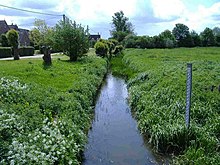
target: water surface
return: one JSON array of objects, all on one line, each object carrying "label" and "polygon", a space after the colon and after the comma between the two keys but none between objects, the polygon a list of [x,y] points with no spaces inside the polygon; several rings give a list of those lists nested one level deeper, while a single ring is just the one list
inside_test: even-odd
[{"label": "water surface", "polygon": [[150,165],[157,164],[155,158],[150,150],[144,145],[144,141],[137,128],[137,123],[132,117],[130,109],[127,100],[128,94],[125,82],[123,79],[114,77],[110,73],[107,77],[106,82],[103,86],[100,94],[97,101],[95,109],[95,117],[92,126],[92,128],[89,132],[88,143],[84,154],[85,160],[83,163],[85,165],[113,165],[111,164],[120,165]]}]

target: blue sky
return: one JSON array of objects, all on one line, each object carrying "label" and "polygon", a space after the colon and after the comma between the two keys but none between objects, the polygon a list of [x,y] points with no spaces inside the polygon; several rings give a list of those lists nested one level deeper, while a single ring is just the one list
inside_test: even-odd
[{"label": "blue sky", "polygon": [[[220,27],[220,0],[33,0],[9,0],[0,2],[0,4],[24,9],[33,11],[44,12],[54,14],[65,14],[71,19],[83,25],[89,25],[91,30],[90,33],[100,33],[104,39],[110,37],[111,23],[112,17],[115,12],[122,10],[129,19],[130,22],[134,25],[136,34],[139,35],[151,35],[149,36],[157,35],[167,29],[172,30],[176,23],[183,23],[188,26],[191,30],[195,30],[199,33],[207,27],[211,28],[216,27]],[[63,17],[59,16],[48,16],[23,12],[1,7],[0,8],[0,20],[6,20],[9,24],[13,23],[18,25],[21,27],[29,29],[33,28],[33,23],[35,19],[44,19],[48,25],[53,26]]]}]

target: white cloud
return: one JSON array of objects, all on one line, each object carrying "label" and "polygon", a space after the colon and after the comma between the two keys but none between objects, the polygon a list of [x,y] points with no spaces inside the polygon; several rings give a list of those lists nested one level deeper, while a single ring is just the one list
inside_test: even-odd
[{"label": "white cloud", "polygon": [[64,0],[59,3],[59,4],[57,8],[60,12],[66,12],[69,17],[71,17],[71,19],[76,20],[80,22],[85,22],[87,21],[94,24],[100,22],[107,21],[111,22],[111,16],[116,12],[123,10],[126,16],[130,17],[131,16],[135,13],[136,7],[136,0],[128,0],[130,1],[124,0],[110,0],[112,1],[106,0],[74,0],[76,1],[68,0]]},{"label": "white cloud", "polygon": [[173,17],[179,17],[183,15],[186,10],[186,8],[184,4],[181,0],[151,0],[151,2],[153,10],[154,16],[159,18],[166,19],[171,19]]}]

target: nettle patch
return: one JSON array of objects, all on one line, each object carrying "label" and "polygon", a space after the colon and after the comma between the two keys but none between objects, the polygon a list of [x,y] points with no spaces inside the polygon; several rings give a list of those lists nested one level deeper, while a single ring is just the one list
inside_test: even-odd
[{"label": "nettle patch", "polygon": [[[68,92],[67,97],[65,94],[48,90],[46,92],[42,92],[46,89],[42,89],[27,85],[16,80],[4,78],[0,78],[0,83],[0,156],[0,164],[76,164],[80,164],[80,154],[83,150],[86,139],[86,128],[82,127],[82,120],[88,127],[90,120],[88,112],[82,110],[78,112],[80,105],[73,104],[76,98],[73,96],[71,101]],[[53,115],[53,107],[47,106],[46,109],[42,109],[42,101],[51,98],[58,98],[57,104],[61,110],[59,114]],[[68,111],[68,115],[64,115],[67,113]]]}]

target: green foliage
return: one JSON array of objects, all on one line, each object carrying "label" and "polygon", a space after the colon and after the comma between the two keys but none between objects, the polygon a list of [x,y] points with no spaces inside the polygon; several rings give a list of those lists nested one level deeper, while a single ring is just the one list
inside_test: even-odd
[{"label": "green foliage", "polygon": [[38,49],[42,46],[52,46],[53,44],[53,35],[54,31],[53,28],[48,27],[45,21],[46,20],[36,19],[35,18],[34,27],[30,32],[30,36],[29,34],[30,39],[33,44],[33,46],[37,48]]},{"label": "green foliage", "polygon": [[114,54],[116,55],[121,53],[124,48],[122,45],[117,45],[115,48],[115,49],[113,53]]},{"label": "green foliage", "polygon": [[13,29],[12,29],[8,31],[6,35],[9,43],[13,48],[13,52],[14,51],[13,53],[14,57],[14,60],[19,60],[18,44],[18,38],[19,36],[17,31]]},{"label": "green foliage", "polygon": [[[196,48],[190,49],[183,48],[171,50],[169,49],[142,50],[134,49],[124,50],[123,67],[127,67],[124,72],[119,72],[128,77],[129,96],[129,101],[133,111],[134,116],[137,118],[139,127],[141,132],[149,137],[149,142],[154,146],[157,151],[165,153],[172,153],[175,155],[181,154],[173,163],[176,164],[218,164],[219,160],[219,147],[220,117],[219,113],[220,101],[219,93],[217,89],[212,92],[209,87],[213,85],[218,86],[219,82],[219,50],[218,48]],[[188,130],[185,125],[185,100],[186,62],[193,62],[193,88],[191,112],[191,125]],[[114,62],[112,67],[115,72],[119,70],[117,65],[122,65],[118,62]]]},{"label": "green foliage", "polygon": [[54,37],[54,45],[57,49],[65,51],[68,56],[70,57],[70,61],[76,61],[78,57],[80,57],[84,54],[88,52],[89,48],[89,43],[88,34],[87,36],[88,31],[84,29],[81,25],[77,24],[76,23],[76,22],[73,23],[69,21],[64,22],[62,21],[56,25]]},{"label": "green foliage", "polygon": [[115,15],[111,17],[113,18],[112,20],[113,30],[111,32],[112,37],[120,42],[123,41],[124,38],[129,34],[133,34],[134,31],[133,26],[130,22],[127,21],[130,20],[126,17],[124,15],[123,11],[119,11],[121,12],[117,12],[113,14]]},{"label": "green foliage", "polygon": [[93,114],[92,107],[98,88],[102,82],[103,77],[106,72],[107,65],[105,60],[97,57],[93,55],[82,58],[75,63],[70,63],[63,59],[54,61],[52,67],[44,68],[41,60],[35,59],[7,62],[9,61],[0,61],[2,68],[0,75],[0,153],[0,164],[9,164],[11,163],[18,164],[80,164],[81,156],[86,140],[86,135],[91,123]]},{"label": "green foliage", "polygon": [[177,43],[179,47],[191,47],[192,43],[191,37],[190,34],[189,29],[186,25],[179,23],[177,24],[176,24],[172,31],[173,35],[174,35],[176,40],[177,40]]},{"label": "green foliage", "polygon": [[213,29],[207,28],[199,35],[201,35],[202,45],[205,46],[214,46],[215,44],[215,37],[212,30]]},{"label": "green foliage", "polygon": [[2,47],[8,47],[9,45],[8,40],[5,34],[1,34],[0,42]]},{"label": "green foliage", "polygon": [[18,36],[19,38],[18,33],[16,30],[12,29],[8,31],[7,34],[7,38],[9,42],[10,45],[14,47],[18,47]]},{"label": "green foliage", "polygon": [[19,47],[19,55],[22,56],[33,56],[34,54],[34,47],[29,47],[31,46],[27,47]]},{"label": "green foliage", "polygon": [[107,41],[103,40],[100,40],[96,42],[95,46],[94,46],[96,51],[95,51],[97,55],[100,55],[102,57],[106,57],[108,53],[109,48],[108,47]]},{"label": "green foliage", "polygon": [[3,58],[12,57],[12,52],[11,47],[0,47],[0,58]]}]

